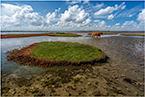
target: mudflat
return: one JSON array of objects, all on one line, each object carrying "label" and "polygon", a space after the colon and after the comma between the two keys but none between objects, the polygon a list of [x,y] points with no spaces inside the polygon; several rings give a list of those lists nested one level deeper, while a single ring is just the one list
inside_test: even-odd
[{"label": "mudflat", "polygon": [[[4,69],[2,72],[2,95],[4,96],[8,96],[12,95],[16,96],[20,95],[27,96],[33,95],[38,96],[70,96],[68,95],[77,96],[143,96],[144,94],[144,68],[143,59],[144,61],[143,53],[144,39],[142,38],[119,37],[115,37],[105,38],[100,39],[88,38],[87,37],[82,39],[81,41],[82,37],[78,42],[86,44],[91,44],[91,45],[99,48],[106,53],[107,56],[109,56],[109,62],[105,63],[97,63],[93,65],[89,64],[85,64],[80,66],[67,65],[69,66],[51,66],[43,69],[47,70],[39,74],[33,74],[32,76],[31,72],[33,69],[38,70],[33,67],[38,67],[36,66],[24,66],[17,64],[20,68],[13,70],[13,72],[9,74],[4,72]],[[6,64],[7,62],[1,66],[9,66],[9,68],[13,68],[11,66],[12,62],[8,64]],[[8,40],[2,40],[7,42],[4,43],[6,43],[10,41]],[[75,37],[74,39],[70,41],[76,41]],[[45,36],[46,40],[48,39]],[[25,41],[28,39],[24,39]],[[30,72],[26,71],[30,70]],[[70,39],[66,40],[69,41]]]}]

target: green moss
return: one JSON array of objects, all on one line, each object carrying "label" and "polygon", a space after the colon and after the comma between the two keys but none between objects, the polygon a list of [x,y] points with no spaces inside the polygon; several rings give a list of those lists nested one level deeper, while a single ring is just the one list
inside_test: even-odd
[{"label": "green moss", "polygon": [[95,60],[99,60],[103,58],[104,58],[105,54],[99,49],[98,48],[87,45],[79,44],[80,43],[64,42],[40,42],[42,43],[38,43],[34,48],[33,46],[32,52],[32,56],[36,58],[49,60],[58,61],[65,61],[76,62],[80,62],[84,61],[85,62]]}]

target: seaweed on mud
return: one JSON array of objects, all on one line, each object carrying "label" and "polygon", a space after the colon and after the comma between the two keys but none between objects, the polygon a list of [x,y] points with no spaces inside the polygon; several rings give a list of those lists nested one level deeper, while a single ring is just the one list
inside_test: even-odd
[{"label": "seaweed on mud", "polygon": [[135,80],[133,80],[129,78],[124,78],[123,80],[128,83],[131,84],[135,83]]}]

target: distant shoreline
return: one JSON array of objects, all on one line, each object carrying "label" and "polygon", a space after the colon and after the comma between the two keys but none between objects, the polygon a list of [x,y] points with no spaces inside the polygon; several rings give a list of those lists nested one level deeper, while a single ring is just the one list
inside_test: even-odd
[{"label": "distant shoreline", "polygon": [[[57,33],[59,32],[52,33],[54,32],[50,32],[48,33],[26,33],[20,34],[22,33],[18,34],[20,33],[12,34],[14,33],[10,33],[6,34],[8,33],[2,34],[1,35],[1,39],[10,38],[16,38],[31,37],[46,36],[61,37],[78,37],[83,35],[71,32],[63,33],[65,32],[61,32]],[[119,34],[125,36],[145,36],[145,33],[140,33],[142,32],[138,33],[140,32],[137,33],[133,32],[135,33],[121,32],[123,33],[119,32],[121,33],[117,32],[119,33],[111,32],[103,32],[103,35],[110,35]],[[89,32],[88,33],[89,35]]]},{"label": "distant shoreline", "polygon": [[120,33],[145,33],[145,31],[95,31],[92,30],[88,31],[1,31],[1,33],[4,32],[40,32],[51,33],[64,32],[64,33],[69,32],[79,32],[77,33],[81,32],[85,32],[83,33],[88,32],[107,32]]},{"label": "distant shoreline", "polygon": [[77,37],[82,36],[74,33],[44,33],[42,34],[3,34],[1,35],[1,39],[8,38],[16,38],[29,37],[43,36],[53,36],[66,37]]}]

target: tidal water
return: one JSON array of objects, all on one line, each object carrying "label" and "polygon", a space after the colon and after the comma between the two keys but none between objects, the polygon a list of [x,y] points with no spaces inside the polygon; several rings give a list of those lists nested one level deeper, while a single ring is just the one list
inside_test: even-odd
[{"label": "tidal water", "polygon": [[109,57],[112,63],[112,64],[116,64],[120,65],[125,64],[137,64],[139,67],[144,65],[144,47],[145,43],[144,41],[144,37],[136,37],[118,36],[104,36],[100,38],[96,38],[88,37],[84,35],[85,36],[79,37],[55,37],[45,36],[35,37],[21,38],[17,38],[1,39],[1,64],[2,76],[6,76],[10,74],[15,74],[13,75],[30,78],[34,74],[38,74],[46,71],[47,70],[46,68],[34,67],[21,65],[14,63],[16,62],[7,61],[6,55],[7,57],[7,52],[12,50],[15,49],[19,49],[23,47],[27,46],[34,43],[45,41],[62,41],[77,42],[94,46],[99,48],[103,50]]}]

